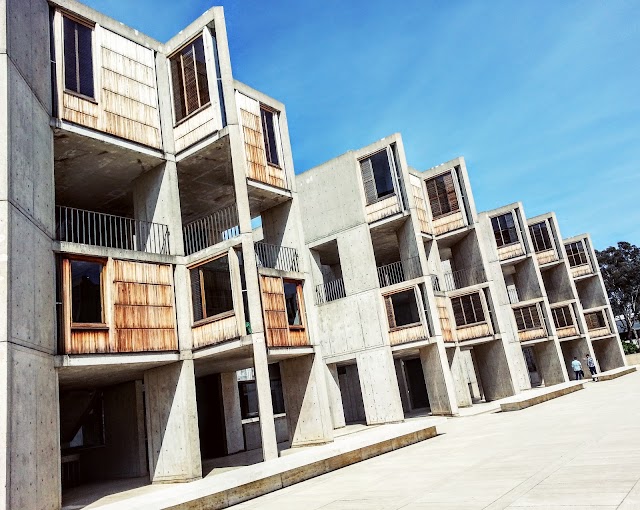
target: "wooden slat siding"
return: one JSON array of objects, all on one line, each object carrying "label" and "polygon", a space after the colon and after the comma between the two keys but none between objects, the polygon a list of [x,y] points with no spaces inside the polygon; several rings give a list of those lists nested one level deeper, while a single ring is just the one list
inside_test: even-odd
[{"label": "wooden slat siding", "polygon": [[272,277],[261,275],[260,282],[262,297],[262,303],[267,341],[267,345],[271,347],[289,345],[289,331],[284,294],[283,280],[278,277]]},{"label": "wooden slat siding", "polygon": [[240,335],[235,315],[232,315],[225,318],[194,327],[192,329],[194,348],[198,348],[219,343],[227,340],[231,340],[239,337]]},{"label": "wooden slat siding", "polygon": [[435,235],[439,235],[461,228],[465,226],[465,222],[463,214],[461,211],[456,211],[456,212],[442,216],[432,220],[434,232]]},{"label": "wooden slat siding", "polygon": [[564,338],[578,335],[578,332],[575,326],[568,326],[566,327],[558,328],[556,329],[558,337],[560,338]]},{"label": "wooden slat siding", "polygon": [[575,266],[570,268],[571,270],[572,275],[574,278],[585,275],[591,274],[592,272],[591,266],[588,264],[581,264],[583,265]]},{"label": "wooden slat siding", "polygon": [[547,337],[546,331],[542,328],[537,328],[539,329],[535,329],[520,331],[518,333],[519,340],[522,342]]},{"label": "wooden slat siding", "polygon": [[98,105],[90,101],[82,99],[72,94],[64,93],[63,96],[63,110],[62,114],[64,119],[74,123],[79,124],[94,129],[98,129],[98,116],[99,112]]},{"label": "wooden slat siding", "polygon": [[410,175],[410,183],[416,206],[417,214],[420,226],[421,232],[429,234],[431,233],[425,199],[422,188],[422,181],[417,177],[413,175]]},{"label": "wooden slat siding", "polygon": [[71,329],[70,340],[65,347],[65,354],[109,353],[113,353],[117,352],[116,345],[110,343],[109,338],[109,330],[105,329]]},{"label": "wooden slat siding", "polygon": [[553,261],[558,260],[558,258],[554,249],[550,249],[535,253],[539,264],[542,265]]},{"label": "wooden slat siding", "polygon": [[367,206],[373,204],[377,201],[378,196],[376,188],[372,164],[370,158],[368,158],[360,162],[361,174],[365,196]]},{"label": "wooden slat siding", "polygon": [[176,153],[196,143],[211,134],[215,131],[215,121],[214,110],[212,106],[207,106],[174,127],[174,133]]},{"label": "wooden slat siding", "polygon": [[451,323],[449,316],[447,304],[447,298],[443,296],[436,296],[436,303],[442,332],[443,340],[447,342],[455,342],[452,332]]},{"label": "wooden slat siding", "polygon": [[601,328],[593,329],[588,331],[589,335],[591,338],[595,338],[610,335],[611,333],[608,327],[603,327]]},{"label": "wooden slat siding", "polygon": [[390,343],[392,346],[415,341],[426,340],[428,336],[424,326],[421,324],[411,327],[401,328],[389,332]]},{"label": "wooden slat siding", "polygon": [[498,255],[500,260],[504,260],[517,257],[518,256],[524,255],[524,251],[523,247],[521,243],[518,243],[498,248]]},{"label": "wooden slat siding", "polygon": [[482,323],[477,325],[472,326],[458,327],[456,330],[458,341],[462,341],[480,338],[484,337],[491,336],[491,331],[487,323]]},{"label": "wooden slat siding", "polygon": [[366,206],[365,210],[367,222],[373,222],[400,212],[400,205],[397,196],[394,195],[374,203]]},{"label": "wooden slat siding", "polygon": [[171,266],[115,260],[113,264],[113,281],[114,289],[113,318],[114,338],[118,352],[133,352],[177,350],[177,339],[175,331],[175,315],[174,311]]}]

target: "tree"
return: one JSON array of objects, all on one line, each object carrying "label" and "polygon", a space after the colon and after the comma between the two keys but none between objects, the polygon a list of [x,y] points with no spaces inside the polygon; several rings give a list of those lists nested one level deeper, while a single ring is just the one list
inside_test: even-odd
[{"label": "tree", "polygon": [[622,316],[624,320],[625,330],[627,340],[638,338],[634,325],[640,318],[640,248],[627,242],[619,242],[617,247],[612,246],[602,251],[595,251],[614,314],[618,316]]}]

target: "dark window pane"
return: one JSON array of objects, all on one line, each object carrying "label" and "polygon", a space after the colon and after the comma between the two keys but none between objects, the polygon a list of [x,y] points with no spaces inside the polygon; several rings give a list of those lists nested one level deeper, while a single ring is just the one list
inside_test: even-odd
[{"label": "dark window pane", "polygon": [[203,298],[205,317],[211,317],[226,312],[233,311],[233,299],[229,266],[228,257],[225,256],[199,266],[204,294]]},{"label": "dark window pane", "polygon": [[102,323],[102,309],[101,276],[103,265],[100,263],[73,260],[71,264],[72,292],[72,322],[77,323]]},{"label": "dark window pane", "polygon": [[183,48],[179,53],[170,58],[176,123],[210,102],[204,46],[202,36]]},{"label": "dark window pane", "polygon": [[261,118],[267,161],[273,165],[279,165],[279,163],[275,133],[274,122],[274,113],[265,109],[261,109]]},{"label": "dark window pane", "polygon": [[297,290],[298,284],[289,282],[284,282],[284,290],[288,323],[291,326],[298,326],[302,325],[300,310],[298,300]]},{"label": "dark window pane", "polygon": [[174,109],[177,122],[187,115],[186,110],[185,98],[183,85],[184,81],[182,70],[181,62],[179,58],[172,58],[170,62],[171,68],[172,85],[173,91]]},{"label": "dark window pane", "polygon": [[204,46],[202,36],[193,43],[198,86],[199,102],[200,107],[206,105],[210,100],[208,84]]},{"label": "dark window pane", "polygon": [[77,24],[78,50],[78,62],[80,83],[79,84],[79,93],[89,97],[94,97],[93,69],[92,48],[92,29],[81,24]]},{"label": "dark window pane", "polygon": [[414,290],[409,290],[396,293],[390,296],[393,307],[396,325],[398,327],[419,323],[420,321],[415,294]]},{"label": "dark window pane", "polygon": [[76,23],[67,18],[63,18],[64,58],[64,68],[65,88],[72,91],[78,92],[76,56]]},{"label": "dark window pane", "polygon": [[241,409],[241,417],[244,419],[255,417],[259,415],[258,407],[258,403],[256,385],[255,381],[242,381],[238,383]]},{"label": "dark window pane", "polygon": [[388,155],[386,150],[383,150],[370,157],[371,163],[373,167],[373,172],[378,198],[382,198],[393,194],[394,190],[392,175]]}]

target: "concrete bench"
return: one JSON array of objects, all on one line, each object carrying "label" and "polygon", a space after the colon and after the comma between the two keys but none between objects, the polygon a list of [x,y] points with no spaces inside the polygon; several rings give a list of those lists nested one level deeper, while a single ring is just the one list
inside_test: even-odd
[{"label": "concrete bench", "polygon": [[626,366],[615,369],[607,371],[601,373],[596,375],[599,381],[606,381],[618,378],[636,371],[638,366]]},{"label": "concrete bench", "polygon": [[521,410],[546,401],[556,398],[584,389],[584,381],[575,381],[559,385],[555,385],[540,391],[534,390],[535,393],[526,392],[506,399],[500,403],[500,410],[504,412]]}]

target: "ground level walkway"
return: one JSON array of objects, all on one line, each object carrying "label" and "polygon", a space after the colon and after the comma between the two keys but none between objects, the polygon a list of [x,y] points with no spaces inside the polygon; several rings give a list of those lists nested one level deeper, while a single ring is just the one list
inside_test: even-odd
[{"label": "ground level walkway", "polygon": [[233,507],[237,510],[317,510],[392,510],[405,509],[424,510],[531,508],[544,509],[640,509],[640,371],[614,380],[600,383],[587,382],[583,390],[517,412],[484,414],[448,420],[438,426],[439,436],[292,486]]}]

